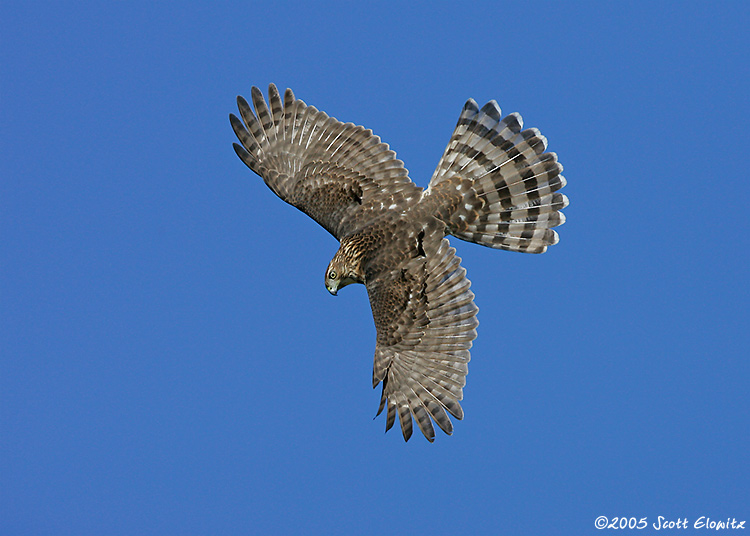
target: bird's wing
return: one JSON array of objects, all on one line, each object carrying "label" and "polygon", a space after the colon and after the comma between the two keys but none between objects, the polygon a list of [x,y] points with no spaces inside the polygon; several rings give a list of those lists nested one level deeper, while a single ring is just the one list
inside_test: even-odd
[{"label": "bird's wing", "polygon": [[282,199],[309,215],[338,239],[365,223],[379,211],[386,209],[402,210],[420,198],[422,190],[409,179],[407,170],[391,149],[369,130],[351,123],[343,123],[295,98],[291,90],[287,89],[283,101],[275,85],[270,84],[268,105],[259,89],[254,86],[251,92],[255,113],[245,99],[237,97],[241,119],[230,113],[231,124],[241,144],[234,143],[235,151],[245,164],[263,178],[267,185]]},{"label": "bird's wing", "polygon": [[459,403],[462,398],[470,355],[469,350],[476,335],[478,309],[473,302],[474,295],[469,289],[470,285],[454,249],[441,234],[433,233],[417,250],[422,253],[386,270],[366,283],[377,332],[373,377],[373,387],[383,382],[382,393],[378,416],[387,404],[386,431],[392,427],[398,414],[405,441],[412,435],[412,415],[422,432],[431,443],[434,439],[433,421],[447,434],[452,434],[452,424],[446,411],[458,419],[463,419],[463,411]]}]

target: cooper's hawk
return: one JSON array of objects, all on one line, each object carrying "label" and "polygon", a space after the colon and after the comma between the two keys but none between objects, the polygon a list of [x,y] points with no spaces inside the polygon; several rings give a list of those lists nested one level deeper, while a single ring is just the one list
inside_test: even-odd
[{"label": "cooper's hawk", "polygon": [[462,420],[461,401],[477,322],[470,283],[445,235],[449,235],[494,248],[540,254],[559,239],[553,228],[566,221],[561,211],[569,202],[559,191],[566,183],[555,153],[545,152],[547,141],[536,128],[522,130],[522,119],[516,112],[503,118],[495,100],[479,109],[474,99],[467,100],[451,139],[425,191],[410,180],[402,162],[372,131],[350,123],[342,123],[298,99],[287,88],[283,100],[273,83],[269,88],[269,106],[256,86],[251,90],[255,113],[243,97],[237,97],[241,120],[230,114],[231,124],[241,144],[233,144],[237,155],[282,199],[310,216],[341,242],[325,273],[325,285],[332,294],[352,282],[366,285],[377,332],[372,387],[383,384],[378,416],[387,405],[386,432],[398,416],[405,441],[412,435],[412,415],[427,440],[434,441],[433,421],[448,435],[453,429],[448,413]]}]

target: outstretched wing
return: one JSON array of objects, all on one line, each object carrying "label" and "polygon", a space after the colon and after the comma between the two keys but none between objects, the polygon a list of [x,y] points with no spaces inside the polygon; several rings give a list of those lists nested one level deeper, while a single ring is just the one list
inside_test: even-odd
[{"label": "outstretched wing", "polygon": [[283,102],[275,85],[271,84],[269,88],[270,109],[258,88],[253,87],[251,92],[255,113],[245,99],[238,97],[238,106],[242,120],[230,113],[231,124],[242,145],[234,144],[235,151],[247,166],[261,176],[269,187],[282,199],[309,215],[338,239],[370,220],[381,209],[403,209],[420,198],[422,190],[409,179],[407,170],[391,149],[369,130],[351,123],[343,123],[295,98],[291,90],[286,90]]},{"label": "outstretched wing", "polygon": [[435,234],[431,240],[425,240],[421,250],[424,255],[409,259],[366,284],[376,326],[377,336],[373,375],[373,388],[382,382],[383,387],[378,416],[387,404],[386,431],[392,427],[398,414],[404,438],[407,442],[412,433],[412,415],[427,439],[432,443],[435,435],[432,420],[448,435],[453,429],[448,413],[459,419],[463,419],[463,411],[459,403],[462,399],[472,343],[476,336],[477,312],[468,280],[457,256],[447,240]]}]

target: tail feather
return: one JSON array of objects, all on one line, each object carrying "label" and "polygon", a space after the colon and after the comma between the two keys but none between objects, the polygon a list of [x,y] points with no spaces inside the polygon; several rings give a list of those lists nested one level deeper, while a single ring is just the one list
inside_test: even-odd
[{"label": "tail feather", "polygon": [[567,183],[561,173],[563,169],[554,152],[546,152],[547,140],[536,128],[523,129],[523,122],[520,114],[514,113],[503,118],[496,102],[492,100],[480,109],[471,98],[465,105],[452,136],[430,182],[426,195],[433,196],[436,215],[445,222],[449,232],[459,238],[495,248],[534,253],[544,252],[548,246],[557,243],[559,236],[551,229],[564,223],[566,217],[559,211],[568,205],[568,197],[557,192]]},{"label": "tail feather", "polygon": [[536,216],[553,215],[562,220],[557,226],[565,222],[565,215],[559,211],[569,204],[566,196],[558,192],[544,196],[517,206],[505,209],[501,206],[491,205],[488,212],[481,216],[481,221],[488,223],[518,221],[533,221],[530,219]]}]

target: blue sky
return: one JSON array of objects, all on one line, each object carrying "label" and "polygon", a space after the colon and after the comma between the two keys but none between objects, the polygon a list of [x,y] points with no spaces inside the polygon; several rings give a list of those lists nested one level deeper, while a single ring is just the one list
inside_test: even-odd
[{"label": "blue sky", "polygon": [[[0,533],[9,535],[156,534],[588,534],[600,515],[656,518],[750,518],[749,407],[748,171],[750,6],[747,2],[519,3],[84,3],[5,2],[0,9],[0,141]],[[466,418],[430,445],[418,434],[407,444],[375,414],[380,395],[370,387],[375,334],[364,286],[347,287],[335,299],[324,290],[323,273],[338,243],[313,221],[275,197],[236,157],[228,117],[237,96],[272,82],[341,120],[369,126],[398,152],[416,183],[425,187],[466,99],[497,100],[505,113],[516,111],[546,135],[564,166],[570,204],[559,244],[540,257],[497,251],[452,239],[473,284],[480,321],[463,402]]]}]

